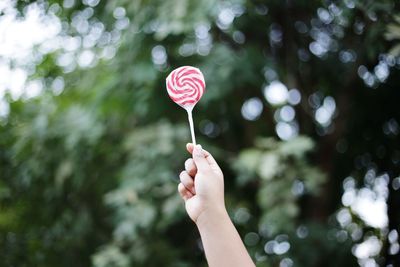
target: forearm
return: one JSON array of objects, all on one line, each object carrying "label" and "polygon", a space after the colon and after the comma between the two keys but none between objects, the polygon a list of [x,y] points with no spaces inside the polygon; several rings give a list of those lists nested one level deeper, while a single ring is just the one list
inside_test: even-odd
[{"label": "forearm", "polygon": [[210,267],[253,267],[255,266],[248,253],[237,231],[225,210],[212,214],[208,214],[204,216],[200,216],[196,224],[199,230],[208,263]]}]

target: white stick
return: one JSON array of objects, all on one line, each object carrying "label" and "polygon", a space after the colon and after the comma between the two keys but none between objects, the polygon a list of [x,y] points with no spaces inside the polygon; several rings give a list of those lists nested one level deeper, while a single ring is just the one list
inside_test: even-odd
[{"label": "white stick", "polygon": [[188,118],[189,122],[191,135],[192,139],[192,142],[195,146],[196,144],[196,142],[194,130],[192,114],[193,107],[189,107],[191,108],[187,108],[186,110],[188,114]]}]

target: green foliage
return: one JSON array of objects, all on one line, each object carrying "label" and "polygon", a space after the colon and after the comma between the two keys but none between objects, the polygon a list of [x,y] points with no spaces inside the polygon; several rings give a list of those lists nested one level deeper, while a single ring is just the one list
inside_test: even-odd
[{"label": "green foliage", "polygon": [[[173,127],[170,123],[162,122],[133,132],[126,137],[123,147],[127,154],[127,163],[122,168],[119,176],[120,184],[118,188],[111,191],[105,195],[105,203],[116,211],[113,217],[114,227],[112,241],[95,254],[93,260],[94,266],[129,266],[143,264],[154,266],[161,263],[160,258],[154,257],[153,253],[159,253],[160,247],[169,247],[170,252],[162,258],[166,266],[177,261],[171,256],[175,254],[165,234],[170,226],[182,220],[184,214],[180,197],[176,194],[177,182],[172,178],[177,176],[176,171],[178,166],[172,167],[170,158],[184,160],[183,155],[175,149],[187,135],[187,127],[179,126]],[[160,236],[155,236],[153,232],[157,232]],[[128,248],[125,254],[120,252]]]},{"label": "green foliage", "polygon": [[[60,19],[62,43],[57,49],[48,51],[39,46],[34,48],[35,62],[24,66],[30,73],[29,80],[41,80],[44,89],[39,96],[14,98],[8,90],[0,101],[0,111],[4,102],[10,109],[8,115],[0,117],[0,266],[206,266],[197,230],[185,213],[176,189],[178,176],[188,155],[183,147],[190,139],[185,112],[171,101],[165,91],[165,77],[173,68],[183,65],[194,65],[204,71],[208,90],[193,112],[198,141],[213,154],[224,170],[226,182],[226,201],[229,212],[257,266],[354,266],[370,260],[382,264],[398,266],[398,259],[390,253],[387,233],[400,225],[399,196],[394,177],[399,175],[400,152],[399,135],[399,59],[386,53],[397,53],[398,26],[395,1],[346,1],[335,3],[328,1],[191,1],[187,0],[53,1],[41,1],[41,7]],[[341,198],[350,174],[356,188],[373,190],[379,173],[387,173],[387,190],[388,226],[373,228],[354,212],[347,225],[337,222],[338,211],[346,204]],[[274,81],[279,81],[290,90],[287,94],[300,93],[299,102],[286,99],[280,103],[271,103],[264,91]],[[359,260],[354,256],[356,245],[375,235],[383,245],[378,254]],[[245,103],[256,98],[261,104],[260,113],[246,119]],[[17,1],[17,8],[23,12],[29,1]],[[93,53],[93,62],[83,60],[86,52]],[[77,48],[71,49],[68,45],[71,40],[79,40]],[[72,61],[61,65],[63,57]],[[10,59],[10,67],[19,65]],[[372,170],[377,176],[366,176]]]},{"label": "green foliage", "polygon": [[257,140],[255,147],[241,152],[237,161],[235,164],[235,168],[239,174],[238,181],[242,186],[246,183],[257,183],[257,204],[260,208],[262,213],[259,224],[261,229],[268,229],[269,235],[275,235],[282,232],[287,232],[294,228],[295,220],[299,214],[298,200],[304,193],[311,194],[317,194],[320,185],[324,182],[325,178],[324,174],[319,169],[309,165],[305,157],[306,153],[312,149],[313,145],[312,140],[306,137],[298,137],[286,142],[278,142],[271,138]]},{"label": "green foliage", "polygon": [[[387,27],[385,36],[387,40],[392,41],[396,41],[397,43],[400,39],[400,16],[394,16],[394,22],[390,23]],[[399,56],[400,54],[400,45],[398,44],[397,44],[393,46],[389,52],[391,54],[394,56]]]}]

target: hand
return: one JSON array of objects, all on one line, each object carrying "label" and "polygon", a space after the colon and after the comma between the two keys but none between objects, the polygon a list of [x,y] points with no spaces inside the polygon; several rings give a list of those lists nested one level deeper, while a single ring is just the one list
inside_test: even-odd
[{"label": "hand", "polygon": [[185,161],[185,170],[181,172],[180,177],[181,182],[177,188],[185,202],[186,211],[190,217],[196,224],[199,231],[208,263],[210,267],[224,266],[237,267],[255,267],[238,233],[228,215],[225,208],[224,199],[224,186],[223,173],[210,153],[202,149],[200,145],[187,144],[187,150],[194,156]]},{"label": "hand", "polygon": [[193,158],[190,158],[185,161],[185,170],[180,173],[180,183],[178,186],[178,190],[185,203],[186,210],[190,218],[196,223],[204,217],[206,221],[208,216],[214,216],[226,213],[224,201],[224,185],[223,174],[219,166],[210,153],[203,149],[198,145],[195,146],[189,142],[186,147],[188,152],[192,154]]}]

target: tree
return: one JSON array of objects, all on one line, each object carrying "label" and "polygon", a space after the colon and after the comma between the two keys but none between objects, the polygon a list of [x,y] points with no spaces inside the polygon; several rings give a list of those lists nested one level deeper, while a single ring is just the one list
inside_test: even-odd
[{"label": "tree", "polygon": [[31,98],[28,93],[16,98],[10,89],[2,100],[10,110],[0,119],[0,146],[0,242],[2,249],[2,266],[206,266],[198,234],[185,214],[176,190],[178,174],[186,156],[183,145],[190,139],[185,112],[170,101],[165,90],[165,77],[173,68],[183,65],[199,66],[206,78],[207,91],[195,109],[194,116],[199,142],[213,153],[225,172],[227,207],[257,266],[349,266],[400,265],[398,253],[400,165],[398,90],[399,59],[390,48],[396,47],[396,14],[399,5],[394,1],[345,1],[341,3],[329,1],[170,1],[71,1],[13,2],[21,21],[34,8],[43,12],[43,18],[52,18],[51,25],[58,25],[58,33],[45,42],[36,44],[31,53],[35,56],[31,64],[12,58],[2,62],[11,68],[27,70],[31,73],[24,89],[29,92],[31,83],[40,84],[41,93]]}]

